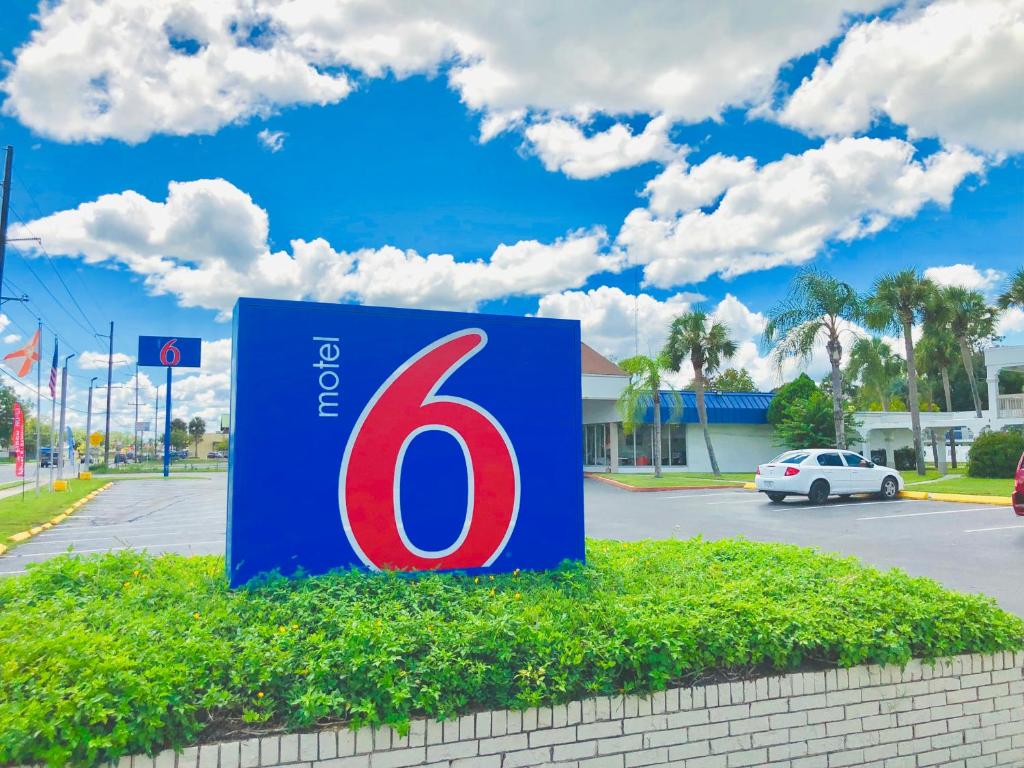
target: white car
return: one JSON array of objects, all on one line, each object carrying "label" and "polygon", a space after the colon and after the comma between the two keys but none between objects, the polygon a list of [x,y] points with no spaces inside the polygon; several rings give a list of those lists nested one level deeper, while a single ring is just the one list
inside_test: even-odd
[{"label": "white car", "polygon": [[873,493],[886,500],[895,499],[903,488],[904,482],[900,473],[890,468],[875,464],[856,453],[831,449],[789,450],[769,462],[758,466],[755,478],[756,489],[768,495],[772,502],[780,502],[789,495],[806,496],[814,504],[824,503],[831,494],[843,497],[858,493]]}]

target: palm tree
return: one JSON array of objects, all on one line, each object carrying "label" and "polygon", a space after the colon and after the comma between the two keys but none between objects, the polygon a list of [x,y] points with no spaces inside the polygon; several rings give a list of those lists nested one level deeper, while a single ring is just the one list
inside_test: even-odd
[{"label": "palm tree", "polygon": [[704,396],[707,381],[720,367],[723,360],[730,358],[735,354],[738,345],[731,339],[728,326],[724,322],[715,321],[701,308],[697,307],[673,320],[670,326],[668,339],[663,353],[667,358],[672,370],[679,371],[684,361],[689,358],[693,371],[698,413],[713,474],[717,477],[721,474],[714,451],[709,431]]},{"label": "palm tree", "polygon": [[[958,354],[954,340],[946,327],[929,325],[929,316],[926,311],[924,333],[916,345],[916,353],[921,363],[922,368],[938,372],[943,390],[946,413],[953,411],[949,375],[949,368],[957,362]],[[957,467],[955,430],[950,430],[951,463],[953,468]]]},{"label": "palm tree", "polygon": [[1024,268],[1019,268],[1011,277],[1005,291],[997,299],[999,307],[1005,310],[1013,306],[1024,309]]},{"label": "palm tree", "polygon": [[980,292],[959,286],[949,286],[940,290],[941,301],[946,307],[949,314],[949,330],[958,345],[964,367],[969,383],[977,418],[982,416],[981,401],[974,370],[973,357],[974,347],[981,341],[994,336],[999,310],[987,305],[984,297]]},{"label": "palm tree", "polygon": [[[619,367],[629,375],[629,381],[619,397],[617,405],[622,421],[624,433],[631,434],[636,427],[648,397],[653,401],[654,419],[654,444],[653,449],[655,477],[661,477],[662,462],[661,451],[661,413],[660,392],[662,384],[662,372],[670,368],[670,361],[664,353],[654,358],[642,355],[637,355],[618,362]],[[673,392],[674,399],[679,400],[678,393]],[[681,407],[681,399],[674,408]]]},{"label": "palm tree", "polygon": [[824,341],[831,365],[833,413],[837,447],[844,450],[846,446],[842,398],[842,352],[841,335],[848,330],[845,324],[860,321],[862,314],[861,301],[852,286],[818,270],[809,268],[800,271],[791,283],[787,299],[772,309],[763,335],[763,346],[774,347],[773,357],[780,368],[785,359],[793,357],[808,360],[819,342]]},{"label": "palm tree", "polygon": [[897,331],[903,334],[906,353],[908,396],[915,455],[918,474],[923,476],[925,472],[920,421],[920,406],[917,388],[917,373],[912,332],[915,322],[922,318],[936,286],[930,280],[922,278],[915,269],[908,269],[888,274],[876,280],[872,293],[867,299],[865,317],[869,326],[878,331]]},{"label": "palm tree", "polygon": [[889,344],[878,337],[866,338],[862,337],[857,339],[851,347],[846,375],[851,381],[861,377],[863,385],[878,396],[883,411],[888,411],[890,395],[893,385],[903,372],[902,360],[894,354]]}]

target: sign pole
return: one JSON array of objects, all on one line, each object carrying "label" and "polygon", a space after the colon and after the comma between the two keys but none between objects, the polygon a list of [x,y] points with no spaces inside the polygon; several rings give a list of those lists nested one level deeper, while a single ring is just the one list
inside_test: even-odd
[{"label": "sign pole", "polygon": [[163,477],[169,477],[170,461],[171,417],[171,395],[172,367],[168,365],[167,369],[166,386],[165,419],[164,452]]}]

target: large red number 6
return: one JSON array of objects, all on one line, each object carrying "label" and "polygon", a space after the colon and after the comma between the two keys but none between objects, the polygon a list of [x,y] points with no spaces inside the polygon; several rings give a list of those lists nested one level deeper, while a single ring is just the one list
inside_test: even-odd
[{"label": "large red number 6", "polygon": [[176,366],[180,363],[181,355],[180,351],[175,345],[177,338],[172,338],[165,343],[162,347],[159,354],[159,358],[163,366],[172,367]]},{"label": "large red number 6", "polygon": [[[343,526],[354,551],[367,566],[376,569],[418,570],[479,568],[492,564],[506,545],[517,519],[520,489],[518,462],[512,445],[503,428],[492,415],[475,403],[460,398],[435,395],[440,386],[488,342],[485,331],[469,328],[437,340],[403,363],[371,398],[354,427],[345,450],[340,476],[339,499]],[[414,438],[426,431],[442,431],[452,436],[460,445],[465,462],[468,486],[465,522],[456,540],[445,549],[428,551],[415,547],[406,534],[400,506],[402,465],[407,448]]]}]

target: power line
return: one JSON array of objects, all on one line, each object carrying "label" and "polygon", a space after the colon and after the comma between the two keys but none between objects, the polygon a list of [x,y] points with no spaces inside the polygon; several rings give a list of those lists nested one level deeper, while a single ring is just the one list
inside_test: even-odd
[{"label": "power line", "polygon": [[[28,270],[44,290],[62,310],[75,323],[85,332],[93,336],[97,335],[95,328],[90,329],[75,316],[53,292],[32,267],[24,249],[17,246],[14,246],[24,264]],[[79,310],[91,325],[81,308],[72,295],[72,299]],[[40,244],[39,249],[49,257],[45,250]],[[66,285],[61,278],[61,282],[67,291]],[[15,215],[18,219],[23,221],[20,216],[15,213]],[[58,279],[60,276],[58,272]]]},{"label": "power line", "polygon": [[89,317],[85,312],[71,291],[60,272],[57,268],[54,260],[50,255],[43,244],[42,239],[35,237],[35,233],[30,229],[28,224],[22,216],[12,209],[12,212],[22,225],[27,232],[38,241],[38,250],[42,252],[54,273],[74,305],[78,310],[91,328],[93,333],[97,333],[95,326],[93,326]]},{"label": "power line", "polygon": [[[23,178],[24,174],[20,172],[14,177],[23,190],[27,195],[39,218],[46,218],[37,201],[33,192]],[[100,310],[93,297],[92,293],[86,285],[84,279],[78,270],[72,269],[72,273],[76,276],[86,296],[98,314],[100,314]],[[83,311],[83,315],[91,326],[88,316]],[[72,295],[72,300],[77,303]],[[66,284],[64,289],[67,289]],[[71,295],[69,290],[69,297]],[[31,232],[29,234],[35,234]],[[26,224],[26,229],[28,228]],[[51,264],[53,263],[51,259]]]}]

